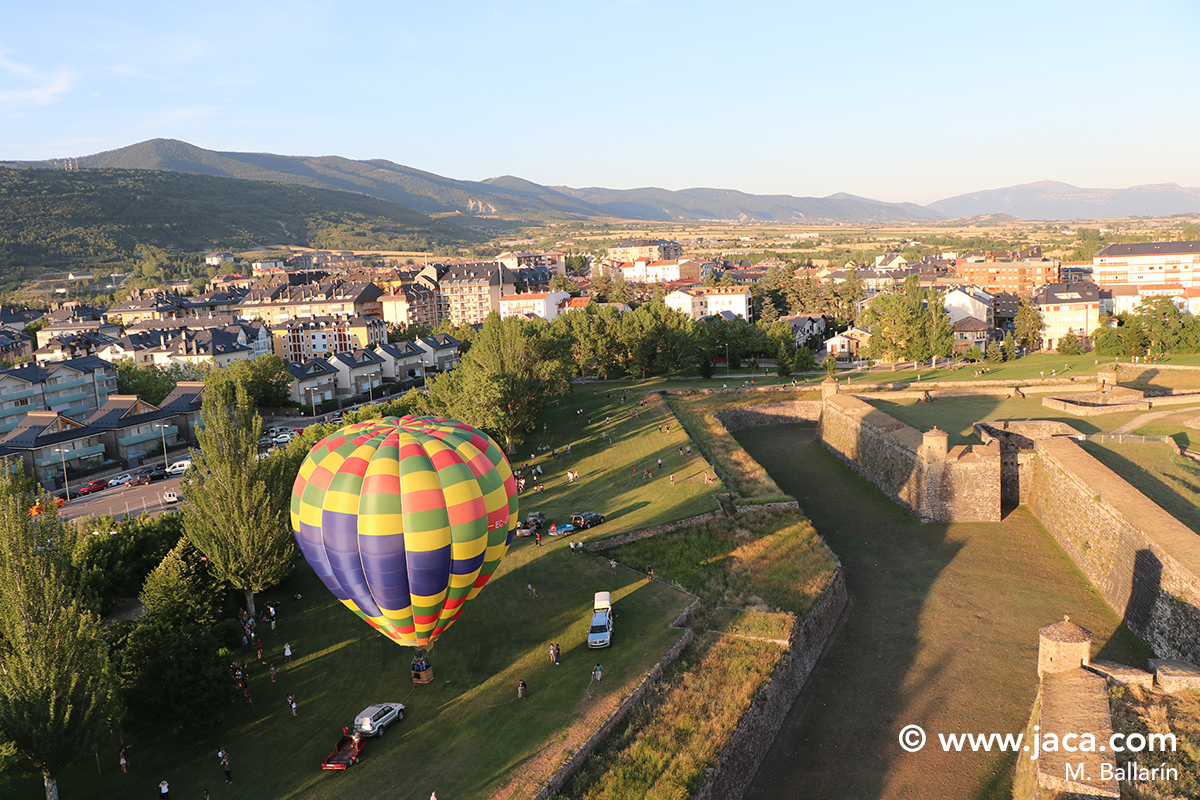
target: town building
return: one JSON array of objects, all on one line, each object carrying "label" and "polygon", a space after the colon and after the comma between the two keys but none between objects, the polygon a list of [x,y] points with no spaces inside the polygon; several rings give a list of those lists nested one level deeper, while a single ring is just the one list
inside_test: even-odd
[{"label": "town building", "polygon": [[351,352],[343,352],[337,353],[326,359],[337,371],[336,382],[336,392],[338,396],[369,395],[382,384],[382,371],[384,359],[372,351],[364,349],[358,349]]},{"label": "town building", "polygon": [[438,290],[417,281],[393,288],[392,293],[380,296],[382,318],[389,324],[397,327],[416,326],[431,328],[435,327],[440,323]]},{"label": "town building", "polygon": [[384,291],[371,282],[348,282],[335,277],[322,280],[317,283],[292,284],[291,280],[301,277],[295,274],[286,274],[256,284],[236,306],[238,316],[247,319],[260,318],[271,327],[295,319],[340,316],[360,317],[365,316],[379,316],[381,312],[380,298]]},{"label": "town building", "polygon": [[855,359],[859,358],[860,351],[864,351],[869,344],[872,334],[869,330],[852,327],[846,331],[835,335],[825,340],[824,345],[827,353],[841,359]]},{"label": "town building", "polygon": [[132,467],[138,465],[146,458],[164,454],[178,439],[178,428],[174,423],[174,413],[149,403],[135,395],[113,395],[85,422],[88,427],[101,432],[100,437],[108,457],[122,462]]},{"label": "town building", "polygon": [[[116,340],[112,337],[98,332],[85,330],[72,333],[61,334],[50,338],[33,353],[34,359],[39,363],[69,360],[95,355]],[[85,325],[103,325],[107,323],[79,323]],[[46,329],[39,332],[39,341],[42,334]]]},{"label": "town building", "polygon": [[93,356],[45,364],[23,363],[7,369],[0,369],[0,435],[14,429],[25,414],[35,410],[49,410],[81,417],[93,412],[105,402],[108,396],[117,392],[117,370],[115,364]]},{"label": "town building", "polygon": [[966,315],[953,322],[953,333],[955,341],[955,350],[961,354],[965,353],[973,346],[978,347],[981,352],[985,351],[988,343],[989,333],[992,329],[987,323],[973,316]]},{"label": "town building", "polygon": [[387,343],[380,345],[376,352],[385,360],[382,366],[383,377],[386,381],[403,383],[407,382],[411,383],[422,379],[422,360],[426,352],[411,341],[403,340],[392,343]]},{"label": "town building", "polygon": [[965,318],[971,317],[984,323],[986,328],[995,327],[994,296],[974,285],[958,286],[947,293],[943,296],[943,306],[952,323],[956,323]]},{"label": "town building", "polygon": [[134,291],[129,298],[109,309],[107,315],[109,320],[123,326],[127,326],[146,321],[170,320],[193,315],[188,299],[175,294],[157,289],[141,289]]},{"label": "town building", "polygon": [[[177,428],[177,441],[194,443],[201,413],[205,383],[201,381],[178,381],[174,389],[159,404],[160,408],[175,415],[175,424]],[[171,446],[168,439],[168,449]]]},{"label": "town building", "polygon": [[1090,335],[1099,326],[1100,300],[1099,287],[1092,283],[1069,284],[1065,283],[1054,283],[1043,287],[1034,296],[1034,300],[1041,314],[1044,327],[1042,334],[1045,350],[1055,350],[1062,337],[1071,331],[1079,336],[1085,347],[1090,347]]},{"label": "town building", "polygon": [[491,312],[500,310],[499,302],[502,297],[516,293],[516,277],[510,269],[492,261],[452,265],[441,275],[439,283],[442,295],[447,298],[449,318],[454,325],[482,323]]},{"label": "town building", "polygon": [[963,283],[976,285],[991,293],[1008,292],[1024,297],[1031,296],[1038,287],[1059,281],[1060,262],[1056,259],[1040,258],[1035,260],[1026,260],[1016,261],[1008,260],[990,261],[986,260],[970,261],[962,259],[957,260],[956,269],[959,277]]},{"label": "town building", "polygon": [[446,371],[452,369],[459,363],[461,342],[449,334],[434,334],[428,337],[422,337],[413,343],[425,352],[421,362],[424,374],[428,376],[431,371]]},{"label": "town building", "polygon": [[660,239],[641,239],[625,241],[608,249],[606,261],[616,264],[644,259],[653,261],[678,259],[682,257],[683,253],[682,247],[678,242]]},{"label": "town building", "polygon": [[1099,285],[1106,287],[1123,284],[1177,284],[1183,288],[1200,286],[1200,241],[1183,242],[1165,242],[1130,244],[1110,244],[1099,251],[1092,259],[1094,281]]},{"label": "town building", "polygon": [[528,315],[552,321],[565,310],[570,297],[570,293],[563,291],[518,294],[510,295],[500,299],[500,315],[502,319],[512,316]]},{"label": "town building", "polygon": [[667,307],[690,316],[694,321],[727,311],[747,321],[750,321],[751,293],[750,288],[733,286],[719,286],[711,287],[696,286],[677,290],[667,295],[664,300]]},{"label": "town building", "polygon": [[523,268],[546,268],[553,274],[566,275],[566,253],[554,251],[522,251],[520,252],[505,252],[496,257],[497,262],[510,270],[515,270]]},{"label": "town building", "polygon": [[317,406],[334,400],[337,396],[338,369],[326,360],[321,358],[314,358],[302,362],[298,361],[289,362],[288,368],[292,377],[289,392],[289,396],[292,401],[304,405]]},{"label": "town building", "polygon": [[16,454],[23,460],[26,474],[45,487],[63,488],[69,470],[77,470],[101,465],[106,459],[101,431],[59,412],[42,410],[28,412],[0,443],[0,454]]},{"label": "town building", "polygon": [[711,274],[715,265],[690,259],[655,260],[639,259],[621,264],[613,270],[619,270],[626,282],[645,283],[666,283],[674,281],[685,281],[699,283]]},{"label": "town building", "polygon": [[779,321],[783,322],[790,327],[797,346],[804,346],[811,337],[823,335],[827,329],[827,323],[824,317],[817,315],[791,315],[779,317]]},{"label": "town building", "polygon": [[275,354],[289,361],[306,361],[315,357],[327,357],[335,353],[367,348],[387,342],[387,324],[382,317],[359,317],[332,316],[301,318],[291,320],[272,326]]},{"label": "town building", "polygon": [[13,309],[0,304],[0,327],[16,332],[21,332],[30,324],[43,316],[43,312],[20,309]]}]

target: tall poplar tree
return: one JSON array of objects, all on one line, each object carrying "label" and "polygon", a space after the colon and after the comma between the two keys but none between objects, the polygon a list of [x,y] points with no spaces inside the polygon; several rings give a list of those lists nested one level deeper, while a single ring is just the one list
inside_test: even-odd
[{"label": "tall poplar tree", "polygon": [[55,775],[89,748],[106,714],[110,691],[110,673],[98,618],[78,594],[70,570],[71,536],[52,505],[48,512],[32,517],[27,513],[33,499],[21,465],[0,461],[0,737],[12,741],[18,753],[42,773],[47,800],[59,798]]},{"label": "tall poplar tree", "polygon": [[186,536],[198,550],[206,556],[212,574],[244,592],[248,610],[255,614],[254,595],[280,582],[291,573],[296,548],[285,512],[290,498],[290,485],[281,473],[279,459],[258,459],[258,443],[263,423],[243,384],[229,377],[214,372],[206,384],[201,412],[202,427],[196,432],[200,450],[193,455],[193,463],[181,484],[186,504],[183,511]]}]

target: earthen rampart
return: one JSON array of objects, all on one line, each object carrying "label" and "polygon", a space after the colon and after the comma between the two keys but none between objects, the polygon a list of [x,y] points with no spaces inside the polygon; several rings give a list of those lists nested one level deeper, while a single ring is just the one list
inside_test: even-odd
[{"label": "earthen rampart", "polygon": [[1068,438],[1059,437],[1037,441],[1028,472],[1028,501],[1035,514],[1128,626],[1159,655],[1200,661],[1200,537],[1162,509]]},{"label": "earthen rampart", "polygon": [[750,709],[743,716],[729,743],[693,798],[697,800],[737,800],[743,796],[796,699],[826,646],[848,601],[844,573],[839,568],[806,616],[794,623],[789,643],[789,651],[780,660],[769,683],[760,691]]},{"label": "earthen rampart", "polygon": [[820,420],[822,409],[821,401],[790,401],[786,402],[767,403],[719,412],[715,415],[729,433],[733,433],[758,426],[794,423],[814,423]]}]

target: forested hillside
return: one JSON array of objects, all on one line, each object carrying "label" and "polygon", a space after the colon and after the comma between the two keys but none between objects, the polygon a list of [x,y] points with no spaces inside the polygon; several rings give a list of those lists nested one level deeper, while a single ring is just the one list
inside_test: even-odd
[{"label": "forested hillside", "polygon": [[354,193],[178,172],[112,169],[53,170],[41,169],[0,169],[0,269],[85,267],[94,260],[128,257],[137,245],[146,244],[169,250],[200,251],[216,248],[238,250],[277,244],[305,245],[323,248],[446,251],[471,242],[473,235],[448,222],[438,221],[393,203]]}]

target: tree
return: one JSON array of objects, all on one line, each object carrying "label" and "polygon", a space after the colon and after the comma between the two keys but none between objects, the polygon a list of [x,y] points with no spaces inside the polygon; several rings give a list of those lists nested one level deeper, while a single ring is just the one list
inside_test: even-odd
[{"label": "tree", "polygon": [[1042,332],[1045,326],[1040,311],[1035,303],[1029,298],[1022,298],[1015,322],[1015,329],[1016,341],[1025,351],[1036,351],[1041,349],[1042,339]]},{"label": "tree", "polygon": [[177,364],[167,367],[151,364],[138,367],[132,359],[120,359],[115,362],[118,373],[118,392],[122,394],[137,395],[148,402],[157,405],[174,389],[179,381],[192,381],[205,380],[205,371],[201,368],[193,365]]},{"label": "tree", "polygon": [[549,284],[550,291],[566,291],[574,297],[580,296],[580,287],[575,282],[565,275],[556,274],[551,280]]},{"label": "tree", "polygon": [[212,581],[203,559],[187,540],[181,541],[149,575],[139,596],[146,611],[136,619],[115,625],[112,638],[121,698],[129,723],[146,733],[166,732],[179,727],[205,727],[216,722],[230,695],[228,667],[232,619],[220,624],[218,615],[219,585]]},{"label": "tree", "polygon": [[20,463],[0,462],[0,675],[0,739],[11,741],[20,755],[42,774],[47,800],[59,798],[55,775],[89,748],[106,714],[110,690],[110,674],[99,619],[76,590],[70,569],[71,537],[51,503],[49,512],[31,517],[27,512],[33,500]]},{"label": "tree", "polygon": [[1080,355],[1084,352],[1082,340],[1072,329],[1059,338],[1056,349],[1058,353],[1069,356],[1076,355]]},{"label": "tree", "polygon": [[829,354],[822,360],[822,364],[825,368],[828,376],[832,377],[837,365],[837,359],[833,354]]},{"label": "tree", "polygon": [[986,348],[986,360],[990,363],[1001,363],[1004,359],[1003,351],[999,343],[993,339],[988,344]]},{"label": "tree", "polygon": [[1004,352],[1005,360],[1012,360],[1016,359],[1015,341],[1014,337],[1011,331],[1008,331],[1005,336],[1004,343]]},{"label": "tree", "polygon": [[760,319],[764,322],[770,324],[778,320],[780,316],[779,312],[774,302],[770,296],[765,296],[763,300],[760,315]]},{"label": "tree", "polygon": [[278,583],[290,574],[296,547],[283,511],[291,499],[278,460],[257,458],[262,422],[243,383],[214,374],[205,389],[201,415],[202,426],[198,431],[199,451],[193,451],[193,464],[181,486],[187,503],[183,512],[185,531],[191,543],[207,557],[212,574],[244,592],[249,613],[255,613],[254,595]]},{"label": "tree", "polygon": [[567,340],[541,320],[525,321],[515,317],[503,319],[493,312],[486,320],[470,352],[453,372],[439,377],[429,385],[428,409],[445,413],[493,434],[512,453],[521,434],[533,430],[535,420],[548,398],[566,393],[571,369]]},{"label": "tree", "polygon": [[967,359],[974,362],[978,362],[983,360],[983,354],[977,345],[972,345],[968,350],[966,354]]}]

